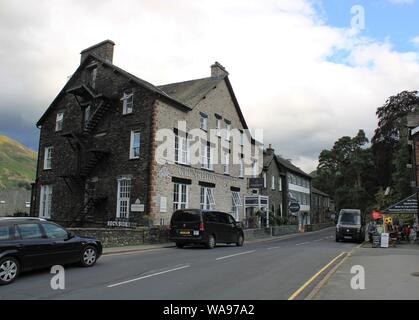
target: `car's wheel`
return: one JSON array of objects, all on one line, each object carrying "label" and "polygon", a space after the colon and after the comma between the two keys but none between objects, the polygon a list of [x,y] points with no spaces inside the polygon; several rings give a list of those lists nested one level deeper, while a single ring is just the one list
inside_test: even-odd
[{"label": "car's wheel", "polygon": [[335,240],[336,242],[340,242],[340,238],[337,236],[336,235]]},{"label": "car's wheel", "polygon": [[176,242],[176,247],[179,248],[183,248],[184,246],[184,244],[179,242]]},{"label": "car's wheel", "polygon": [[243,235],[239,235],[238,238],[237,243],[236,241],[236,245],[240,247],[243,246],[244,240],[244,239]]},{"label": "car's wheel", "polygon": [[206,248],[211,249],[213,249],[215,247],[216,243],[214,235],[210,235],[208,238],[208,240],[206,244]]},{"label": "car's wheel", "polygon": [[84,267],[90,267],[94,265],[96,263],[97,259],[97,250],[95,247],[91,246],[88,246],[83,249],[80,264]]},{"label": "car's wheel", "polygon": [[12,257],[7,257],[0,259],[0,285],[6,285],[11,283],[18,277],[20,269],[20,266],[18,260]]}]

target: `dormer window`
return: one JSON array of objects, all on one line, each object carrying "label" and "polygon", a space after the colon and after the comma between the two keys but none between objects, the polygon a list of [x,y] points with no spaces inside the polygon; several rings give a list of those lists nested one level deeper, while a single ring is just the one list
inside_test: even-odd
[{"label": "dormer window", "polygon": [[131,114],[133,111],[133,92],[131,91],[125,91],[123,94],[123,98],[122,96],[121,101],[123,101],[123,114]]}]

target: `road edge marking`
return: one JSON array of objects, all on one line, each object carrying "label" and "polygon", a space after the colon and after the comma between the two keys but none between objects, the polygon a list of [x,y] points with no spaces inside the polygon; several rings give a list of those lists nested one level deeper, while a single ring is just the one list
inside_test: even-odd
[{"label": "road edge marking", "polygon": [[349,254],[346,252],[342,252],[326,265],[321,269],[306,282],[289,297],[288,300],[293,300],[303,291],[323,272],[329,267],[337,260],[341,257],[346,254]]},{"label": "road edge marking", "polygon": [[328,283],[331,278],[337,271],[348,258],[351,257],[356,250],[362,248],[362,246],[368,241],[364,241],[364,242],[360,244],[355,247],[349,252],[348,252],[346,256],[330,270],[314,289],[309,293],[305,299],[306,300],[314,300],[314,299],[324,286]]},{"label": "road edge marking", "polygon": [[171,272],[191,267],[189,266],[191,265],[186,265],[184,266],[183,266],[159,272],[144,276],[129,280],[121,282],[115,284],[109,285],[106,287],[110,288],[133,282],[148,278],[153,277],[159,275],[165,274]]}]

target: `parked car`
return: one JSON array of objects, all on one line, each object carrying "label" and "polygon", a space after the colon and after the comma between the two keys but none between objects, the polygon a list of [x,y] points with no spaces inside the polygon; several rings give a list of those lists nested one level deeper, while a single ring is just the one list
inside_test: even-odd
[{"label": "parked car", "polygon": [[18,277],[21,272],[57,265],[61,265],[77,263],[84,267],[90,267],[94,265],[102,253],[102,245],[100,241],[92,238],[86,238],[77,236],[58,225],[40,218],[15,218],[0,218],[0,285],[10,284]]},{"label": "parked car", "polygon": [[181,209],[183,210],[178,210],[173,213],[170,226],[170,237],[171,241],[175,242],[177,247],[181,248],[189,244],[203,244],[210,249],[215,247],[217,243],[235,244],[238,246],[242,246],[244,242],[244,235],[242,227],[240,226],[230,214],[218,211],[194,209]]},{"label": "parked car", "polygon": [[360,243],[365,242],[365,220],[360,210],[356,209],[342,209],[339,213],[336,228],[336,242],[343,240],[355,240]]}]

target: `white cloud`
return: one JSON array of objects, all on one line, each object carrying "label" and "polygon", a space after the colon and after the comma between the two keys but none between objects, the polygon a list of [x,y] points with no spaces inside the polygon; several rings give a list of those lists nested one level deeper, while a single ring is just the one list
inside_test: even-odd
[{"label": "white cloud", "polygon": [[9,0],[0,2],[0,41],[8,44],[0,48],[0,107],[0,114],[9,105],[15,105],[28,121],[35,122],[52,100],[79,63],[79,51],[108,37],[116,42],[114,63],[155,85],[209,76],[209,66],[216,60],[222,63],[231,74],[230,78],[246,118],[251,128],[265,128],[265,142],[273,144],[277,151],[308,171],[314,170],[320,150],[330,147],[336,139],[343,135],[355,135],[359,128],[364,128],[370,137],[377,123],[375,115],[376,108],[384,103],[387,97],[402,90],[413,90],[419,87],[418,53],[403,53],[395,51],[390,43],[380,43],[353,33],[348,29],[329,27],[316,12],[309,0],[241,0],[171,1],[155,0],[143,1],[125,0],[122,6],[120,1],[61,1],[60,5],[50,1],[27,1],[25,5]]}]

